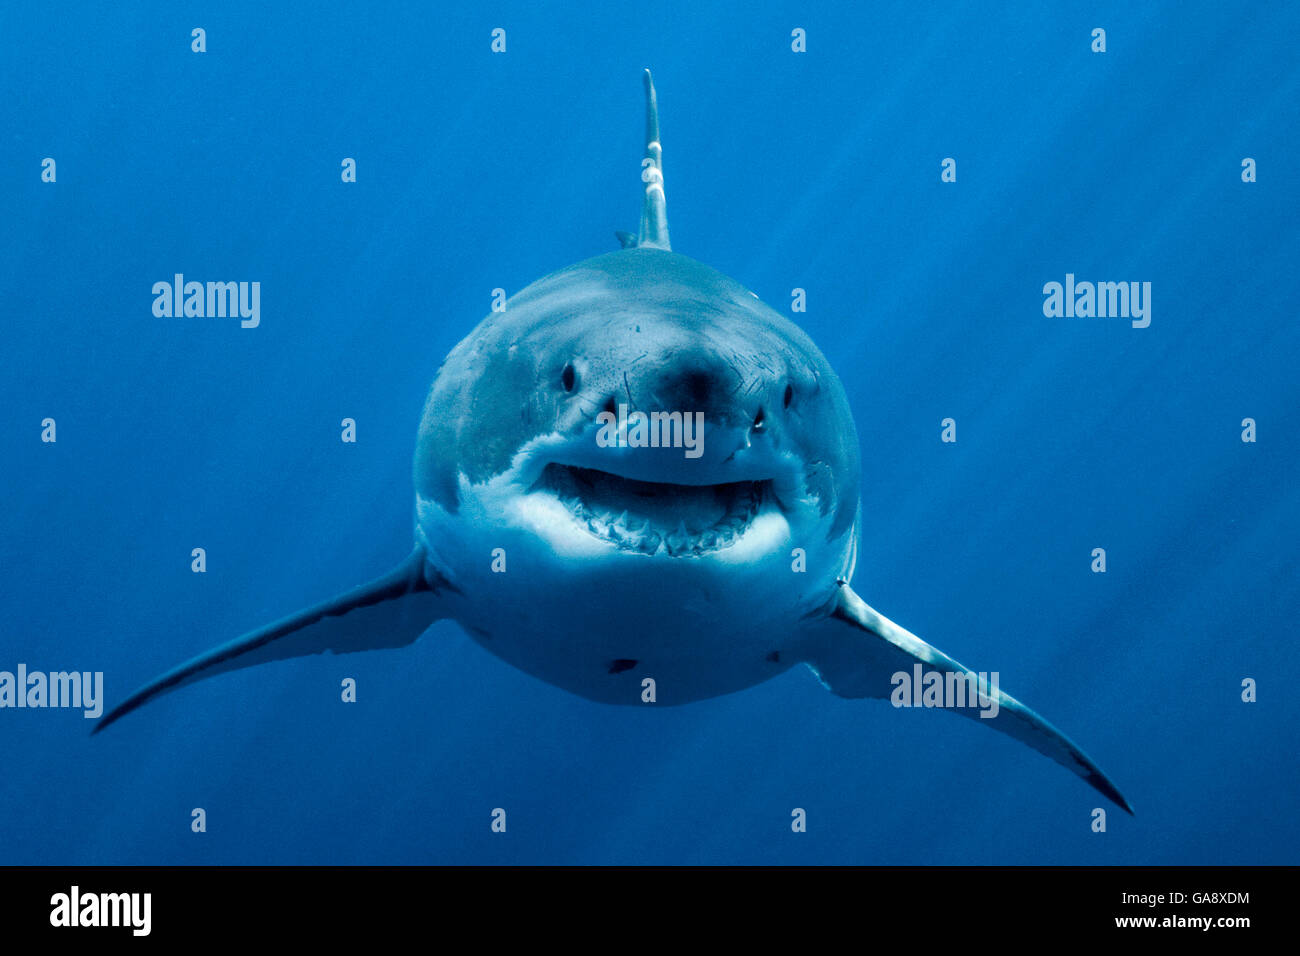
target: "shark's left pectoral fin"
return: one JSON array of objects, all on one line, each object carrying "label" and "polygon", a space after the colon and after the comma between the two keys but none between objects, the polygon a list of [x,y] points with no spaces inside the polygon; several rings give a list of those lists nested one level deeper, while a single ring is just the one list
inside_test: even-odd
[{"label": "shark's left pectoral fin", "polygon": [[[962,675],[967,686],[975,673],[869,607],[847,584],[841,584],[833,607],[806,661],[826,686],[838,696],[853,698],[867,697],[890,698],[902,683],[894,681],[894,674],[905,673],[910,681],[916,664],[942,675]],[[1101,793],[1131,814],[1133,809],[1106,775],[1068,738],[1031,709],[987,682],[979,684],[985,705],[952,707],[961,713],[1021,741],[1080,776]],[[992,700],[996,701],[996,715],[980,717],[993,713]]]},{"label": "shark's left pectoral fin", "polygon": [[439,616],[438,591],[451,586],[444,582],[432,586],[424,576],[424,548],[418,547],[405,561],[386,575],[258,629],[208,651],[181,664],[142,687],[98,721],[92,733],[97,733],[129,712],[167,692],[211,676],[272,661],[327,652],[344,653],[404,646],[413,643]]}]

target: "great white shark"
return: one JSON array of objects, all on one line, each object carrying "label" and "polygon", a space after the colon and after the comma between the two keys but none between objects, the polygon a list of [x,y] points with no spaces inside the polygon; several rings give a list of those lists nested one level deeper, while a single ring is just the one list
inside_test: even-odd
[{"label": "great white shark", "polygon": [[[1133,809],[1106,775],[1069,739],[1031,709],[867,605],[850,586],[861,535],[859,440],[844,387],[810,336],[726,275],[670,249],[656,93],[647,69],[644,189],[639,235],[617,233],[623,248],[559,270],[529,285],[484,319],[446,358],[432,383],[420,422],[414,458],[415,542],[411,555],[382,577],[197,656],[145,685],[98,722],[95,733],[166,692],[214,675],[275,660],[326,652],[345,653],[411,645],[438,619],[454,619],[482,648],[529,674],[592,701],[640,705],[651,680],[658,705],[682,704],[745,689],[806,663],[830,691],[842,697],[897,698],[901,675],[972,690],[972,700],[954,710],[1007,734],[1063,765],[1131,814]],[[637,412],[661,425],[669,439],[700,422],[693,453],[670,440],[649,448],[633,434]]]}]

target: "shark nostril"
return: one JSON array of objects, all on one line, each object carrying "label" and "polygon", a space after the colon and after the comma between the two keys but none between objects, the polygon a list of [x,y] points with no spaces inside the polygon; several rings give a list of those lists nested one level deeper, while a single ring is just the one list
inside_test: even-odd
[{"label": "shark nostril", "polygon": [[783,407],[788,409],[792,403],[794,392],[792,384],[787,384],[783,396]]},{"label": "shark nostril", "polygon": [[616,400],[615,396],[611,394],[606,400],[602,408],[602,411],[615,416],[617,412]]}]

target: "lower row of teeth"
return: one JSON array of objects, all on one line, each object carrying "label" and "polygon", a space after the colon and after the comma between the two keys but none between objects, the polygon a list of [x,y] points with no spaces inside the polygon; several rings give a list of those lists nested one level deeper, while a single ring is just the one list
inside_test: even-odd
[{"label": "lower row of teeth", "polygon": [[665,535],[653,529],[647,518],[638,528],[629,527],[629,518],[626,511],[617,516],[593,514],[578,498],[561,498],[594,535],[617,544],[622,548],[652,555],[662,550],[673,556],[703,553],[729,547],[757,513],[759,503],[752,495],[740,511],[734,510],[712,527],[700,533],[692,533],[687,530],[684,521],[680,521],[676,530]]}]

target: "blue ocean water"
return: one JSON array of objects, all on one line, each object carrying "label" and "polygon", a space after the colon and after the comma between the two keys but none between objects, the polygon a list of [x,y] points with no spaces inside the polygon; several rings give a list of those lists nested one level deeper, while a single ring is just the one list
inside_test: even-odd
[{"label": "blue ocean water", "polygon": [[[1021,698],[1084,746],[1137,808],[1093,832],[1094,791],[1054,763],[971,720],[830,696],[804,667],[742,693],[677,708],[609,707],[579,699],[507,667],[445,621],[407,650],[292,660],[213,679],[164,698],[93,739],[80,711],[0,709],[0,863],[1297,863],[1296,540],[1297,279],[1298,13],[1292,4],[1125,4],[725,4],[661,2],[641,11],[605,4],[321,5],[304,15],[247,3],[5,8],[0,14],[3,347],[0,669],[103,671],[108,705],[182,659],[389,569],[411,546],[413,437],[427,386],[444,355],[488,312],[494,287],[514,292],[547,272],[616,247],[612,231],[637,227],[643,66],[656,71],[673,248],[730,274],[781,311],[805,288],[808,312],[795,315],[843,378],[863,453],[863,545],[853,586],[872,605]],[[261,323],[153,316],[151,286],[174,276],[261,281]],[[1042,287],[1066,277],[1152,283],[1150,322],[1044,316]],[[340,704],[341,678],[358,680],[358,703]],[[359,441],[339,441],[341,419],[356,419]],[[942,419],[957,421],[957,443],[940,442]],[[356,159],[357,182],[341,183],[342,158]],[[943,158],[956,159],[957,182],[939,181]],[[207,573],[190,572],[194,547],[206,549]],[[490,830],[495,807],[508,810],[507,833]],[[794,807],[807,810],[807,833],[791,832]],[[57,421],[57,443],[41,442],[43,419]],[[791,51],[792,29],[806,30],[807,53]],[[192,28],[206,30],[206,53],[191,51]],[[191,832],[193,808],[206,810],[207,832]],[[1092,573],[1093,548],[1106,549],[1106,573]]]}]

